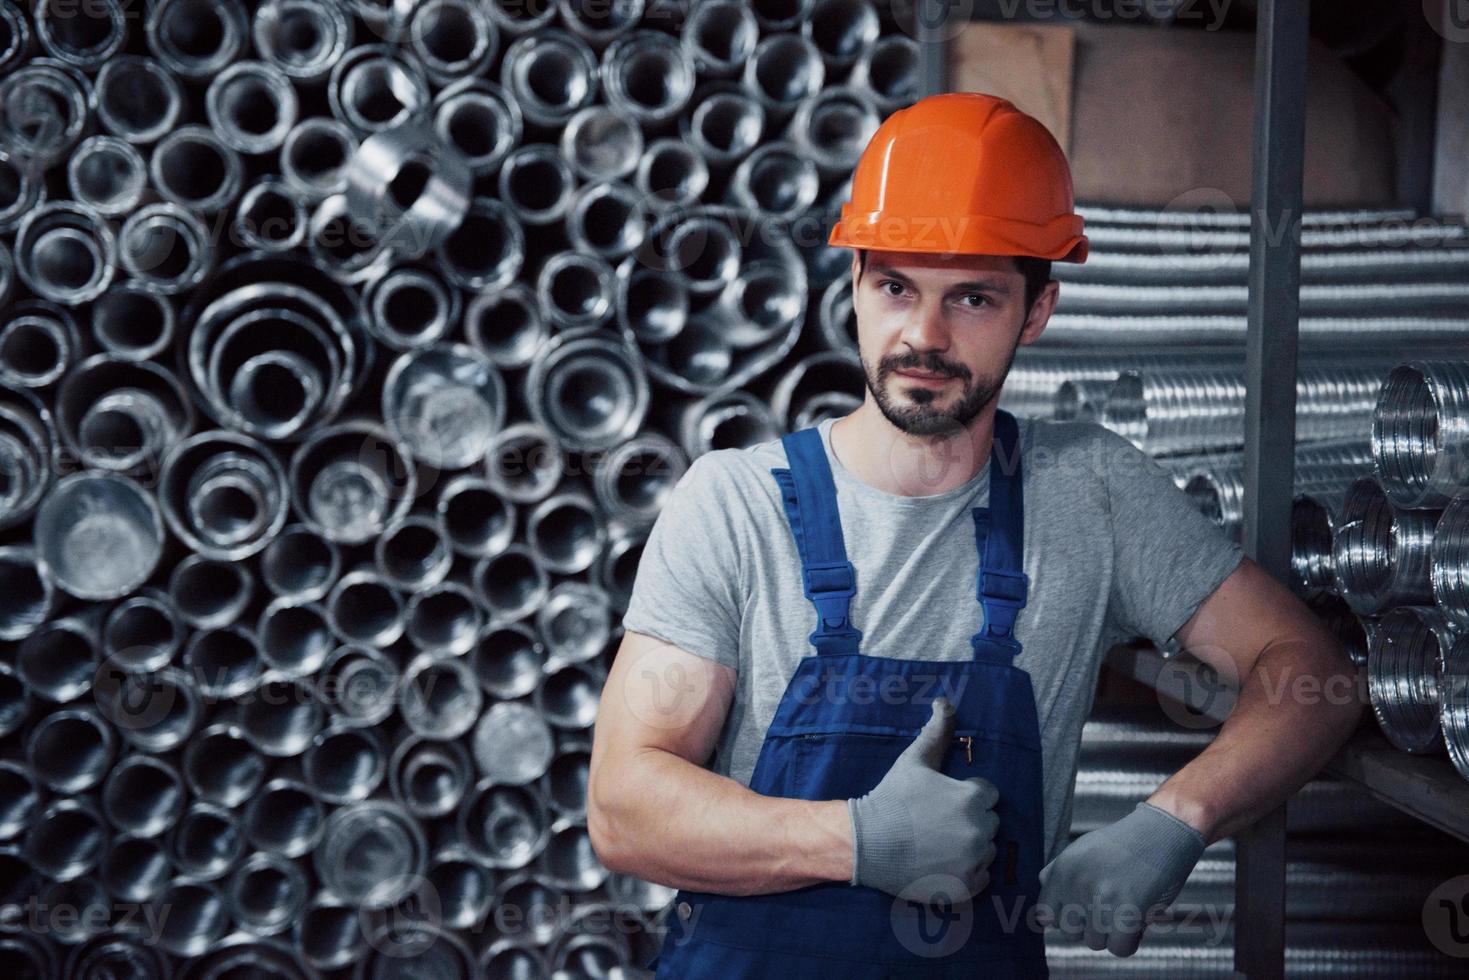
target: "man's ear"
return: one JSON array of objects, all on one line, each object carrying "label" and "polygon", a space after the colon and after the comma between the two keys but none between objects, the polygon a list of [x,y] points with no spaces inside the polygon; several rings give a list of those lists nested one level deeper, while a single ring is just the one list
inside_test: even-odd
[{"label": "man's ear", "polygon": [[1059,282],[1053,279],[1048,281],[1037,296],[1028,313],[1017,342],[1018,346],[1028,346],[1038,340],[1045,328],[1054,310],[1059,297]]}]

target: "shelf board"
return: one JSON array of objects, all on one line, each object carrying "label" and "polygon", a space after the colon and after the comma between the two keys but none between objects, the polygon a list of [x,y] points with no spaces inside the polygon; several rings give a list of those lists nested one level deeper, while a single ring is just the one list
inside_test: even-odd
[{"label": "shelf board", "polygon": [[[1445,756],[1418,756],[1398,751],[1370,722],[1358,730],[1324,768],[1327,773],[1361,787],[1372,796],[1459,839],[1469,841],[1469,780],[1462,778]],[[1208,666],[1187,655],[1164,658],[1152,646],[1115,648],[1106,661],[1109,668],[1142,684],[1212,720],[1223,723],[1235,699]]]}]

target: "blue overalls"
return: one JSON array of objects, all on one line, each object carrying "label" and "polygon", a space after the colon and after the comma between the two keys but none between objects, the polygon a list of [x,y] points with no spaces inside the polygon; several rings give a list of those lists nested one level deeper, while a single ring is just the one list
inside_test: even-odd
[{"label": "blue overalls", "polygon": [[856,577],[845,551],[832,476],[817,429],[807,428],[782,437],[790,469],[772,469],[801,558],[806,597],[816,606],[818,627],[809,637],[816,652],[801,659],[765,736],[749,787],[764,795],[813,800],[847,799],[871,791],[929,718],[933,697],[946,696],[956,707],[954,738],[941,771],[958,779],[981,775],[998,787],[996,850],[989,885],[970,900],[929,906],[901,899],[872,888],[834,881],[756,897],[682,890],[676,895],[661,953],[648,965],[660,980],[966,980],[1047,977],[1043,934],[1031,920],[1043,855],[1043,808],[1040,734],[1030,676],[1012,663],[1022,646],[1012,634],[1016,616],[1027,600],[1028,580],[1022,568],[1022,478],[1015,418],[997,410],[990,476],[990,507],[972,509],[980,560],[976,593],[984,611],[984,627],[971,638],[972,659],[941,661],[870,657],[858,652],[862,634],[847,617]]}]

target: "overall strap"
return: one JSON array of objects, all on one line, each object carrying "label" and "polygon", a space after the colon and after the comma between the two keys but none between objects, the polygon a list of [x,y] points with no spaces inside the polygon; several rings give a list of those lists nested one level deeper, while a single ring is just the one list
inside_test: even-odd
[{"label": "overall strap", "polygon": [[857,654],[862,635],[849,621],[850,598],[855,594],[855,571],[846,554],[837,504],[835,486],[818,429],[809,427],[781,437],[791,467],[771,470],[780,488],[785,511],[800,556],[805,594],[817,610],[817,628],[808,637],[819,654]]},{"label": "overall strap", "polygon": [[1018,611],[1027,604],[1029,580],[1023,569],[1023,475],[1018,443],[1018,427],[1014,416],[1003,410],[996,410],[990,470],[989,507],[972,509],[980,561],[977,577],[977,597],[984,610],[984,627],[970,639],[978,654],[981,640],[1010,648],[1012,656],[1021,648],[1013,633]]}]

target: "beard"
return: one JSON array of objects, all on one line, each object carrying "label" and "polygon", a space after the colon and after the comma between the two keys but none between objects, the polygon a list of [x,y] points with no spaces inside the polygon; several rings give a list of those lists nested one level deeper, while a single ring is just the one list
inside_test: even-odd
[{"label": "beard", "polygon": [[[862,364],[867,387],[885,418],[902,432],[914,436],[944,436],[963,430],[997,397],[1013,363],[1019,339],[998,374],[976,378],[965,366],[944,361],[936,355],[922,355],[916,352],[884,358],[878,363],[875,373],[864,358]],[[903,385],[903,380],[894,374],[900,370],[913,370],[944,374],[960,381],[962,388],[959,398],[950,407],[938,408],[939,401],[951,399],[948,391],[917,386],[907,389],[906,395],[893,397],[888,384]]]}]

